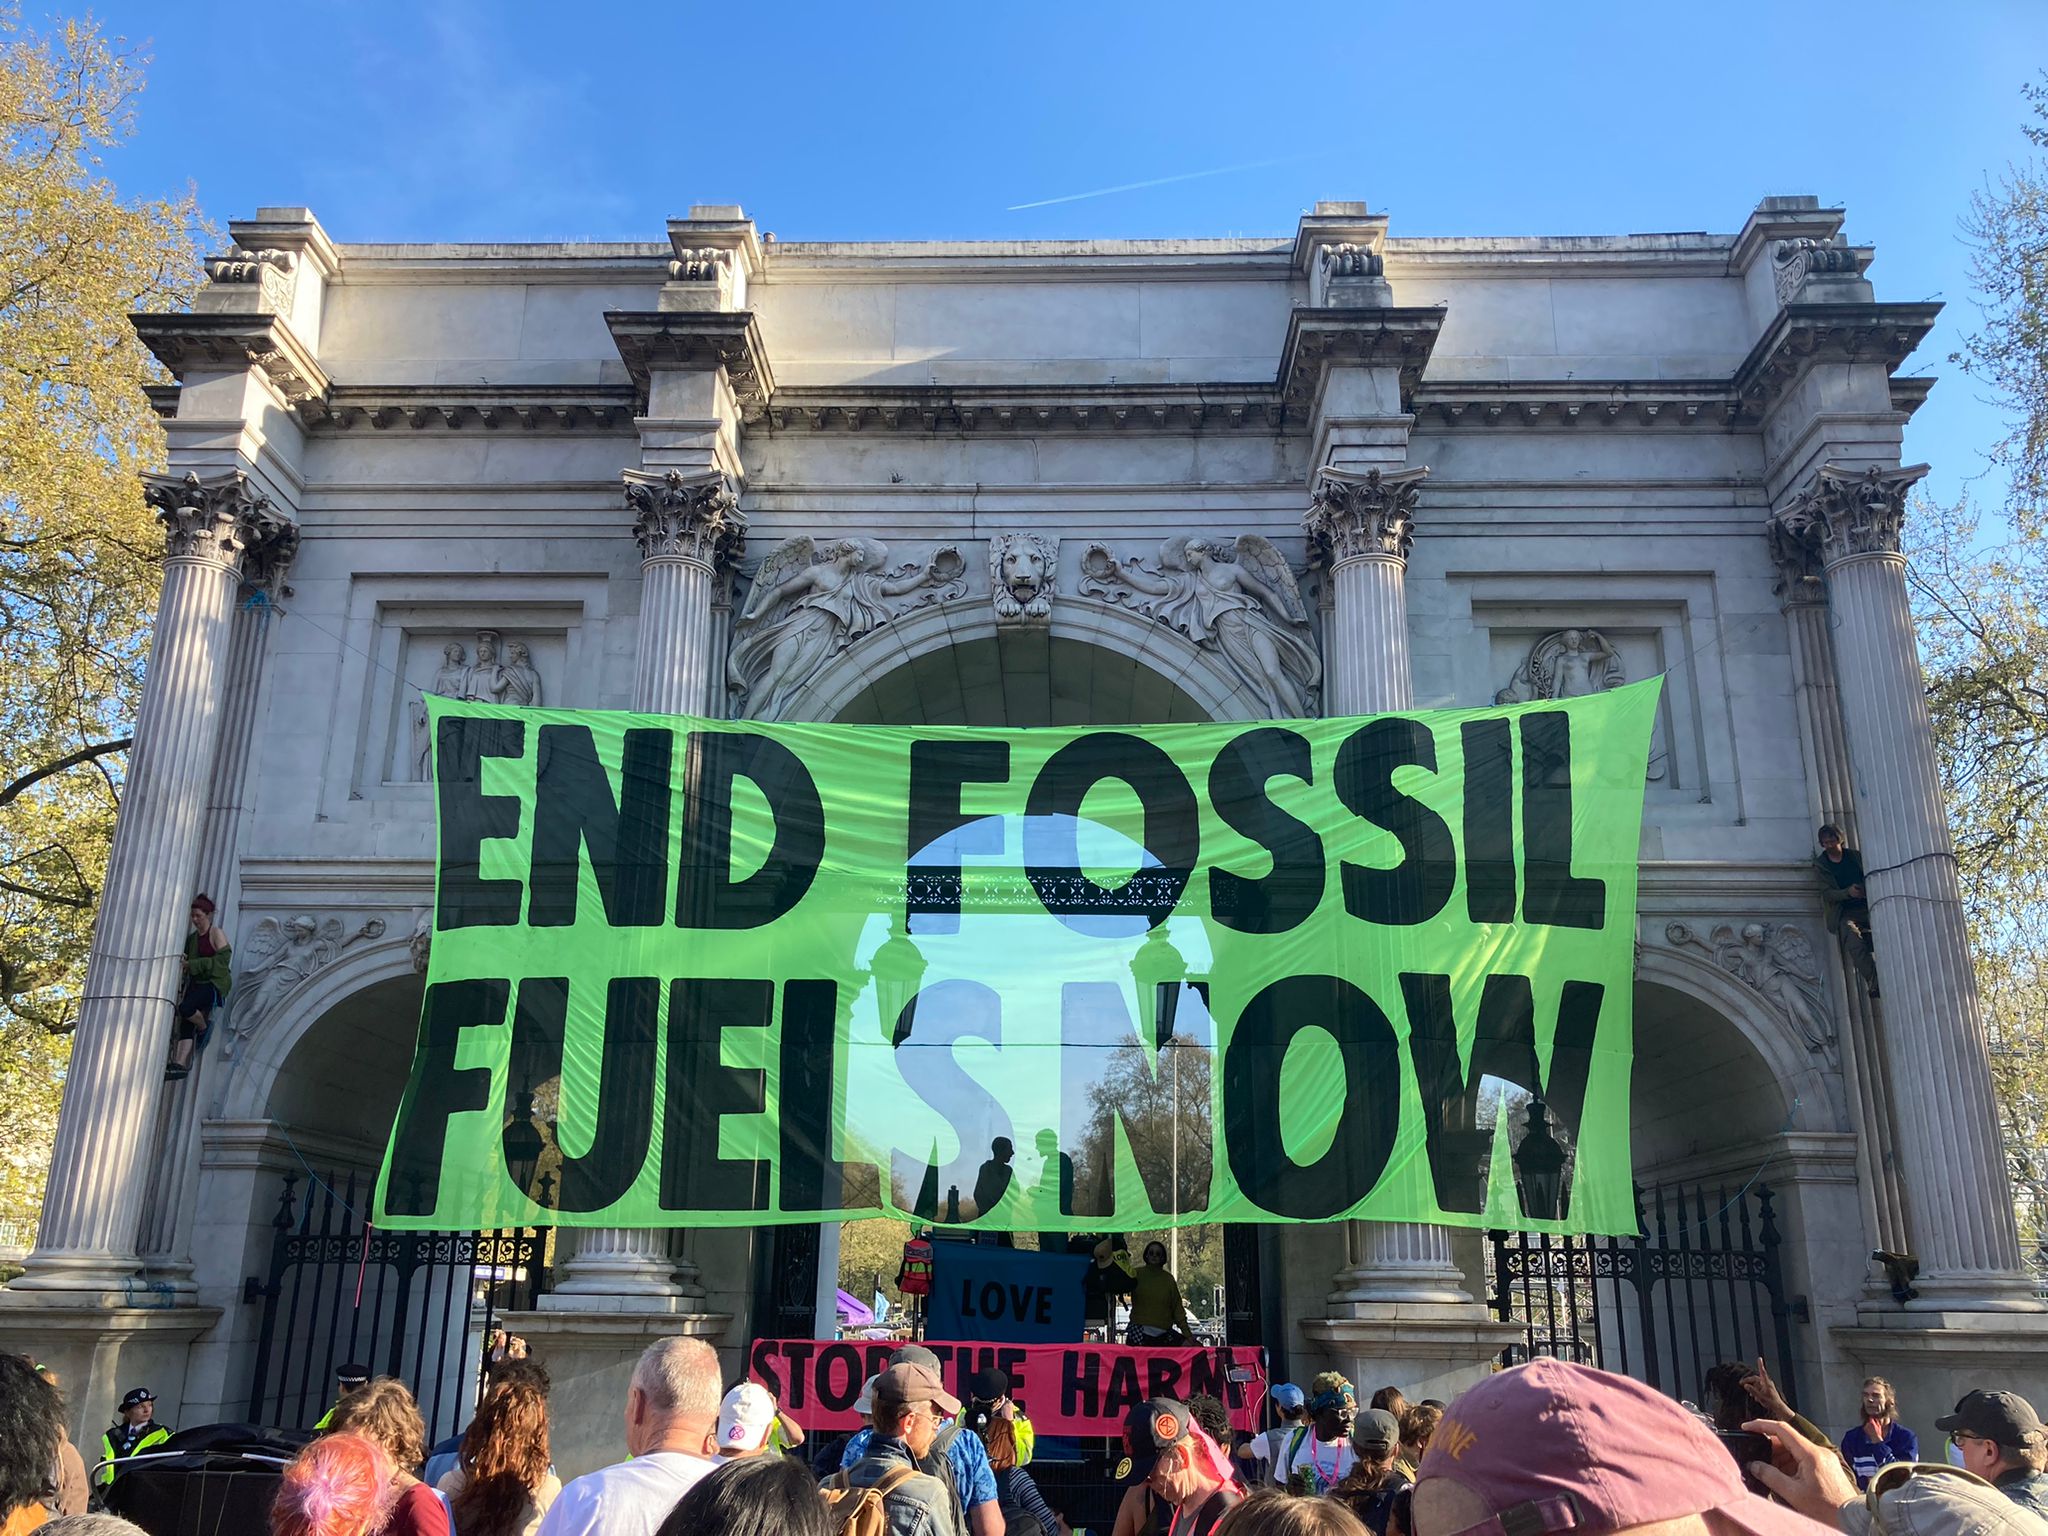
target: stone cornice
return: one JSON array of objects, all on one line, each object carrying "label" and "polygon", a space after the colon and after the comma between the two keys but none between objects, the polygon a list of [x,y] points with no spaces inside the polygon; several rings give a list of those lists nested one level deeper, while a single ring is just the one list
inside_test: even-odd
[{"label": "stone cornice", "polygon": [[1824,363],[1880,363],[1892,374],[1931,330],[1943,306],[1937,302],[1916,303],[1793,303],[1784,307],[1735,372],[1733,384],[1746,416],[1761,416],[1810,367]]},{"label": "stone cornice", "polygon": [[914,432],[1080,432],[1228,430],[1246,428],[1268,431],[1304,419],[1290,410],[1274,386],[1258,384],[1154,385],[931,386],[921,387],[853,386],[777,390],[761,421],[770,430]]},{"label": "stone cornice", "polygon": [[1442,328],[1446,311],[1440,307],[1381,307],[1348,309],[1297,309],[1292,312],[1278,372],[1277,386],[1294,419],[1305,422],[1328,366],[1398,367],[1403,408],[1407,409]]},{"label": "stone cornice", "polygon": [[615,434],[633,432],[636,394],[632,386],[601,387],[497,386],[471,388],[458,386],[337,386],[300,406],[299,415],[306,425],[336,430],[489,431],[537,431]]},{"label": "stone cornice", "polygon": [[773,373],[752,311],[720,312],[689,311],[671,312],[609,311],[604,316],[615,343],[642,398],[647,394],[650,373],[657,369],[694,370],[722,368],[745,419],[759,420],[774,392]]},{"label": "stone cornice", "polygon": [[1600,427],[1703,427],[1727,429],[1742,418],[1741,402],[1728,383],[1719,381],[1593,380],[1503,382],[1463,381],[1424,384],[1415,391],[1412,404],[1420,430],[1595,426]]},{"label": "stone cornice", "polygon": [[189,372],[257,368],[287,403],[297,408],[326,395],[331,386],[329,377],[280,316],[236,313],[145,313],[130,315],[130,323],[149,350],[182,382]]},{"label": "stone cornice", "polygon": [[1937,381],[1934,377],[1894,375],[1889,382],[1889,390],[1892,407],[1909,418],[1925,403]]}]

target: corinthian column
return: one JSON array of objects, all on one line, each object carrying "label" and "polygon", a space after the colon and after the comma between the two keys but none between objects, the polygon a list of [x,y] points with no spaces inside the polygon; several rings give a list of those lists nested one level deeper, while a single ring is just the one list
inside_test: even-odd
[{"label": "corinthian column", "polygon": [[[210,777],[195,885],[217,901],[217,921],[233,940],[238,910],[236,846],[268,630],[277,601],[289,592],[284,582],[301,539],[297,523],[272,507],[261,504],[247,521],[247,537],[228,643],[219,743]],[[196,1206],[202,1086],[211,1050],[194,1055],[190,1075],[164,1090],[138,1244],[149,1277],[188,1291],[192,1272],[192,1217]]]},{"label": "corinthian column", "polygon": [[[737,558],[744,548],[745,519],[725,478],[719,473],[624,471],[625,498],[635,514],[634,532],[642,553],[642,598],[632,708],[649,713],[705,714],[719,670],[713,658],[713,609],[720,566]],[[582,1307],[598,1296],[629,1298],[622,1306],[660,1308],[704,1297],[695,1266],[672,1251],[668,1229],[590,1229],[581,1233],[564,1279],[552,1292]]]},{"label": "corinthian column", "polygon": [[1816,548],[1823,563],[1835,627],[1834,644],[1882,993],[1881,1016],[1896,1089],[1897,1143],[1920,1265],[1918,1308],[1933,1310],[2038,1310],[2021,1267],[2010,1188],[2002,1154],[1979,1000],[1945,815],[1900,546],[1906,492],[1926,468],[1851,470],[1829,465],[1779,515],[1774,536]]},{"label": "corinthian column", "polygon": [[[1413,706],[1404,575],[1414,533],[1414,509],[1427,468],[1355,473],[1325,467],[1318,481],[1304,526],[1327,565],[1332,596],[1325,636],[1326,714],[1359,715],[1409,709]],[[1445,1228],[1417,1223],[1353,1222],[1348,1231],[1349,1264],[1336,1277],[1333,1303],[1469,1303]]]},{"label": "corinthian column", "polygon": [[137,1232],[151,1165],[146,1157],[163,1076],[218,734],[230,615],[244,548],[268,514],[267,505],[239,471],[209,480],[148,477],[146,497],[168,532],[163,582],[119,817],[94,931],[36,1249],[13,1289],[120,1293],[137,1268]]},{"label": "corinthian column", "polygon": [[[1777,574],[1776,589],[1787,624],[1800,734],[1807,761],[1810,796],[1818,821],[1840,827],[1849,845],[1860,845],[1846,727],[1842,715],[1827,592],[1818,543],[1802,536],[1803,504],[1795,500],[1791,517],[1774,513],[1766,529]],[[1838,944],[1848,1012],[1843,1069],[1854,1101],[1858,1164],[1858,1197],[1872,1249],[1904,1253],[1911,1250],[1902,1192],[1894,1165],[1895,1125],[1888,1064],[1877,1024],[1877,1005]]]}]

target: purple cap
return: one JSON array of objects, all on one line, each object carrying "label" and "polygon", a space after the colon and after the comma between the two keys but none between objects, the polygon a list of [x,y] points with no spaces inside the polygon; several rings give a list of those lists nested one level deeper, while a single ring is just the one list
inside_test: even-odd
[{"label": "purple cap", "polygon": [[1483,1499],[1495,1514],[1456,1536],[1526,1536],[1571,1531],[1592,1535],[1700,1514],[1715,1532],[1754,1536],[1815,1536],[1815,1523],[1748,1490],[1734,1459],[1710,1431],[1680,1404],[1628,1378],[1546,1357],[1494,1375],[1456,1399],[1438,1426],[1417,1472],[1418,1492],[1433,1479],[1452,1479]]}]

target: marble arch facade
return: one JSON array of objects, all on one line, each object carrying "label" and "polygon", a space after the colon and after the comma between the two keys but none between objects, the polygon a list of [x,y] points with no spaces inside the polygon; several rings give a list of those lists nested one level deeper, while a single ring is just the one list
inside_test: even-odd
[{"label": "marble arch facade", "polygon": [[[232,1412],[247,1324],[237,1297],[268,1212],[259,1185],[298,1154],[359,1157],[363,1137],[277,1118],[294,1095],[348,1087],[323,1031],[393,1037],[430,883],[431,806],[417,772],[421,691],[602,707],[864,718],[863,710],[994,711],[1007,674],[1042,678],[1001,697],[1001,716],[1166,708],[1222,718],[1489,702],[1661,673],[1669,679],[1643,839],[1640,1024],[1720,1053],[1691,1083],[1683,1049],[1655,1059],[1699,1103],[1698,1134],[1657,1142],[1659,1165],[1739,1178],[1766,1160],[1796,1213],[1794,1272],[1811,1317],[1798,1345],[1815,1417],[1846,1419],[1862,1372],[1891,1375],[1907,1403],[1946,1405],[1990,1362],[2020,1389],[2048,1393],[2048,1326],[2017,1252],[1902,595],[1903,427],[1930,383],[1899,372],[1936,309],[1879,300],[1837,208],[1771,197],[1728,235],[1403,239],[1361,203],[1322,203],[1280,238],[1001,244],[774,242],[734,207],[700,207],[649,243],[548,246],[336,245],[303,208],[242,219],[191,313],[136,320],[177,383],[160,391],[172,471],[149,486],[168,539],[156,645],[37,1251],[0,1298],[0,1343],[28,1338],[74,1382],[81,1432],[131,1378],[151,1380],[186,1422]],[[1470,1246],[1422,1228],[1297,1231],[1282,1280],[1294,1358],[1349,1361],[1356,1376],[1448,1391],[1500,1347],[1477,1293]],[[588,1235],[532,1326],[605,1423],[638,1342],[682,1328],[737,1342],[752,1292],[725,1237],[615,1232]],[[211,1050],[189,1083],[161,1084],[165,964],[192,888],[220,897],[238,948],[235,1059]],[[1828,941],[1806,857],[1817,820],[1855,829],[1883,912],[1882,1004],[1865,1000]],[[1206,565],[1253,606],[1229,639],[1160,622],[1154,592]],[[1907,1248],[1922,1261],[1922,1299],[1900,1309],[1865,1254]],[[791,620],[797,588],[857,593],[834,624]]]}]

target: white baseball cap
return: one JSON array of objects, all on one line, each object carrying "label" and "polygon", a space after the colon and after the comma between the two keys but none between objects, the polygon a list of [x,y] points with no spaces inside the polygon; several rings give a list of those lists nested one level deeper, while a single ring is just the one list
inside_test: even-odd
[{"label": "white baseball cap", "polygon": [[744,1382],[729,1390],[721,1402],[714,1444],[719,1455],[747,1454],[758,1450],[767,1438],[777,1413],[776,1401],[762,1386],[753,1382]]},{"label": "white baseball cap", "polygon": [[860,1392],[853,1406],[853,1411],[862,1416],[871,1417],[873,1413],[873,1392],[879,1377],[879,1373],[866,1378]]}]

